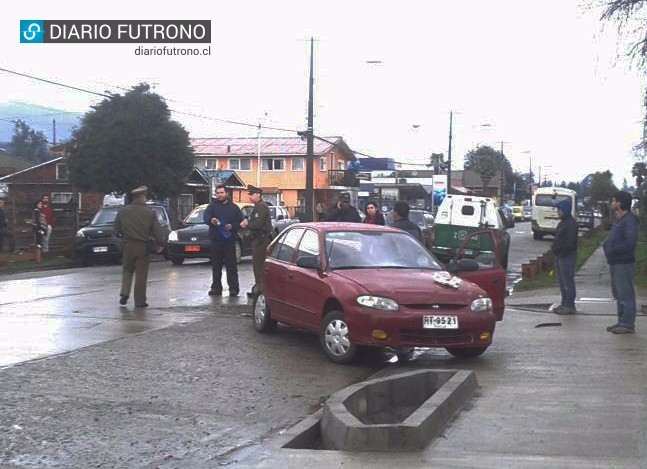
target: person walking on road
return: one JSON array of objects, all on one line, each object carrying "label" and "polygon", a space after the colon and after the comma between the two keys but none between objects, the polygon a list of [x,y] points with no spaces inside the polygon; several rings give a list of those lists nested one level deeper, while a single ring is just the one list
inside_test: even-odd
[{"label": "person walking on road", "polygon": [[130,294],[133,277],[135,275],[134,296],[134,303],[137,308],[147,307],[146,290],[150,259],[150,248],[149,241],[153,238],[157,244],[156,253],[161,253],[166,242],[165,234],[153,210],[146,206],[147,196],[147,186],[141,186],[131,191],[133,199],[130,204],[118,212],[114,223],[115,231],[122,239],[123,250],[122,265],[122,280],[119,304],[126,305]]},{"label": "person walking on road", "polygon": [[9,244],[9,252],[15,255],[16,251],[16,237],[14,232],[8,229],[8,226],[6,216],[4,209],[5,203],[5,199],[0,199],[0,253],[3,249],[4,245],[4,240],[8,238]]},{"label": "person walking on road", "polygon": [[49,243],[55,220],[54,212],[49,200],[49,195],[45,194],[41,198],[43,205],[42,212],[44,213],[47,223],[47,231],[43,238],[43,252],[49,252]]},{"label": "person walking on road", "polygon": [[561,304],[553,310],[554,313],[562,315],[574,314],[576,312],[575,303],[576,294],[575,277],[575,268],[577,253],[578,231],[577,223],[571,214],[572,206],[569,198],[559,201],[556,205],[560,220],[557,226],[552,245],[551,250],[554,255],[558,282],[561,294]]},{"label": "person walking on road", "polygon": [[408,217],[410,212],[410,206],[405,201],[399,201],[394,204],[393,213],[393,217],[394,221],[391,226],[405,231],[418,240],[422,242],[422,233],[420,227],[416,224],[410,221]]},{"label": "person walking on road", "polygon": [[[225,266],[229,291],[229,296],[234,297],[239,295],[239,284],[236,254],[236,244],[238,240],[238,231],[243,220],[240,208],[228,199],[225,186],[221,184],[216,187],[216,199],[211,202],[205,210],[203,216],[203,222],[209,226],[209,232],[211,240],[212,282],[208,295],[213,296],[222,296],[222,267]],[[243,223],[244,228],[247,223]]]},{"label": "person walking on road", "polygon": [[253,270],[255,282],[251,292],[246,293],[248,297],[252,297],[260,292],[263,286],[262,270],[267,254],[267,247],[270,241],[270,237],[272,232],[271,215],[269,208],[262,199],[262,189],[256,187],[252,185],[248,185],[248,190],[249,200],[255,205],[249,216],[249,221],[244,220],[240,227],[248,226],[250,232],[253,262]]},{"label": "person walking on road", "polygon": [[603,248],[610,271],[610,276],[612,293],[617,305],[617,324],[607,327],[607,331],[617,334],[633,333],[635,329],[636,305],[636,299],[633,281],[635,270],[635,250],[637,243],[639,221],[631,211],[632,196],[628,193],[623,191],[617,191],[611,199],[611,211],[615,213],[616,219],[607,238],[603,243]]},{"label": "person walking on road", "polygon": [[342,192],[337,202],[325,215],[324,221],[329,222],[352,222],[361,223],[361,218],[356,208],[350,205],[351,200],[350,193],[346,192]]},{"label": "person walking on road", "polygon": [[365,209],[366,213],[366,218],[364,219],[364,223],[367,224],[385,225],[385,220],[383,215],[379,212],[378,208],[377,203],[373,202],[374,201],[370,201],[366,203]]}]

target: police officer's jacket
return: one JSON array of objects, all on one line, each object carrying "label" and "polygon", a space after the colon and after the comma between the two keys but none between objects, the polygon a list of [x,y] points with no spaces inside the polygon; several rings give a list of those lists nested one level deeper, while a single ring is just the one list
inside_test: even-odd
[{"label": "police officer's jacket", "polygon": [[115,221],[115,231],[123,236],[123,243],[134,242],[148,242],[152,235],[158,243],[162,245],[166,243],[165,234],[160,224],[154,211],[148,207],[144,205],[136,203],[132,203],[118,212]]},{"label": "police officer's jacket", "polygon": [[248,227],[252,239],[257,239],[265,237],[269,237],[272,231],[271,214],[269,209],[265,202],[262,200],[255,204],[253,209],[250,214]]}]

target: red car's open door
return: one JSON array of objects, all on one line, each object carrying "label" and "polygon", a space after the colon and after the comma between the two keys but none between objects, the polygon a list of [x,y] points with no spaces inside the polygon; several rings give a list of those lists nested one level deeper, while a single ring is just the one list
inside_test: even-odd
[{"label": "red car's open door", "polygon": [[[452,273],[479,286],[486,292],[492,301],[494,313],[498,321],[502,320],[505,306],[506,286],[506,271],[502,265],[501,248],[494,233],[490,230],[481,230],[472,233],[466,238],[450,265]],[[461,259],[470,259],[471,270],[457,268],[460,264]]]}]

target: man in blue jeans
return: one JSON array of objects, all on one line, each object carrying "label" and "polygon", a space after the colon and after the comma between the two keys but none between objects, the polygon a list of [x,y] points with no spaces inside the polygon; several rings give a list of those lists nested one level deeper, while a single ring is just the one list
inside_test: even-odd
[{"label": "man in blue jeans", "polygon": [[633,282],[635,267],[635,249],[637,244],[638,228],[639,224],[638,220],[631,212],[632,195],[623,191],[617,191],[611,199],[611,210],[615,213],[616,219],[607,238],[603,243],[603,249],[609,266],[612,292],[617,304],[617,311],[618,319],[616,324],[607,327],[607,331],[617,334],[625,334],[634,332],[636,312],[636,300]]},{"label": "man in blue jeans", "polygon": [[555,263],[561,295],[561,304],[552,311],[557,314],[564,315],[576,313],[575,304],[576,293],[575,282],[575,266],[577,254],[578,229],[577,224],[571,213],[572,207],[570,197],[559,201],[556,205],[560,221],[557,226],[551,249],[555,257]]}]

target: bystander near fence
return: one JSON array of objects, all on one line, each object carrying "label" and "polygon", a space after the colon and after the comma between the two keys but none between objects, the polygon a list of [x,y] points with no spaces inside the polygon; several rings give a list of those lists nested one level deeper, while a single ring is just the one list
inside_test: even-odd
[{"label": "bystander near fence", "polygon": [[[63,204],[54,204],[53,208],[57,222],[56,228],[52,233],[49,244],[49,255],[58,256],[63,255],[71,258],[73,254],[73,248],[74,238],[80,226],[90,221],[97,210],[87,210],[79,209],[76,201]],[[9,226],[14,232],[16,236],[16,245],[19,250],[29,252],[34,243],[33,224],[33,204],[17,203],[8,200],[4,208]],[[4,255],[3,258],[12,257]]]}]

